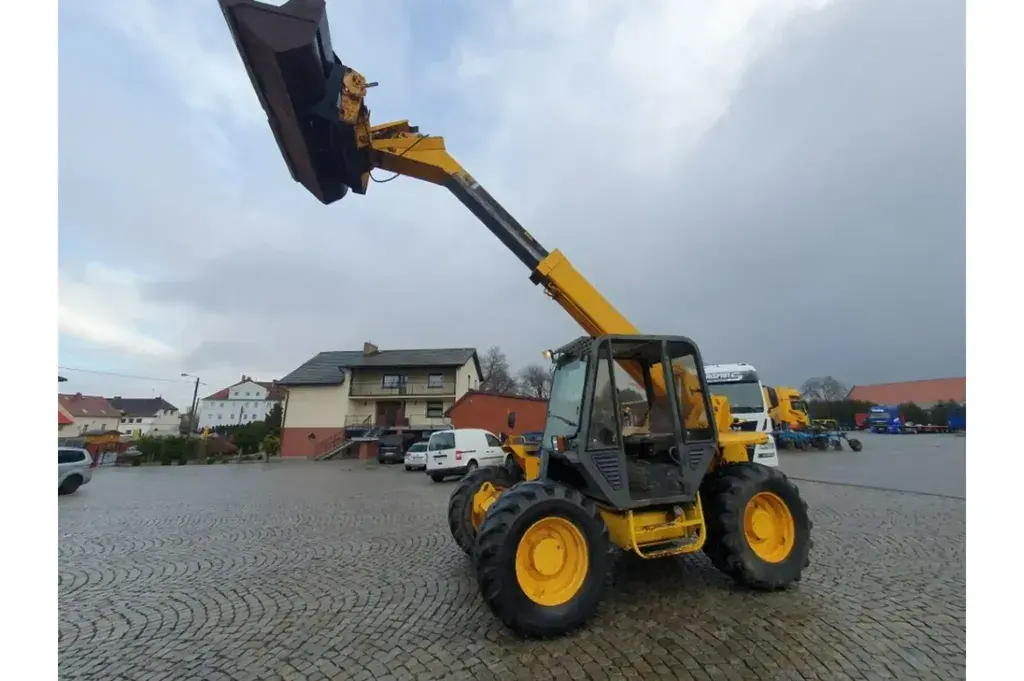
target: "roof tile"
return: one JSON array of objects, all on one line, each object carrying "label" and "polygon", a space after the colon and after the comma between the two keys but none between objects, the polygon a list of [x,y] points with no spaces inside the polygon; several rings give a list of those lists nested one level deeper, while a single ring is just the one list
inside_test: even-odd
[{"label": "roof tile", "polygon": [[107,400],[113,408],[124,413],[126,416],[143,417],[150,417],[155,416],[159,410],[175,411],[179,410],[174,405],[168,402],[161,397],[153,398],[130,398],[114,397]]},{"label": "roof tile", "polygon": [[966,401],[966,377],[955,377],[904,382],[854,386],[848,394],[847,399],[867,401],[883,405],[895,405],[911,402],[921,405],[950,400],[962,403]]},{"label": "roof tile", "polygon": [[73,417],[120,418],[120,413],[102,396],[84,395],[80,394],[58,394],[58,400]]},{"label": "roof tile", "polygon": [[421,349],[381,350],[369,356],[362,351],[328,351],[319,353],[279,381],[280,385],[336,385],[341,383],[344,375],[342,369],[373,368],[403,368],[461,366],[471,359],[478,362],[476,350],[472,348],[446,348],[442,349]]}]

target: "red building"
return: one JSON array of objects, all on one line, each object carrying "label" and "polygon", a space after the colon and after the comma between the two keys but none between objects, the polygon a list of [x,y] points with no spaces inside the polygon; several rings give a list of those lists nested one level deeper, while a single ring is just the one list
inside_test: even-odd
[{"label": "red building", "polygon": [[481,428],[497,434],[508,431],[507,422],[508,414],[514,410],[517,419],[515,432],[519,433],[543,430],[546,416],[547,400],[538,398],[507,395],[483,391],[469,391],[453,404],[445,414],[450,418],[453,428]]}]

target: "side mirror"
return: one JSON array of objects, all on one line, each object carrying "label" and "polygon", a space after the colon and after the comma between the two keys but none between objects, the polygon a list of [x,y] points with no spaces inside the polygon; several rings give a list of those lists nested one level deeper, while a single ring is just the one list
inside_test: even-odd
[{"label": "side mirror", "polygon": [[507,418],[507,425],[510,430],[514,430],[516,423],[516,411],[509,411]]},{"label": "side mirror", "polygon": [[773,408],[779,408],[779,402],[777,393],[774,388],[767,388],[769,398],[770,406]]}]

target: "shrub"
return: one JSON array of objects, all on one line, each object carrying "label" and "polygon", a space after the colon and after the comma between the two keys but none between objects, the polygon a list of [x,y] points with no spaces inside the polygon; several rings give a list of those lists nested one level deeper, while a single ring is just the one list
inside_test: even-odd
[{"label": "shrub", "polygon": [[268,436],[263,439],[261,447],[263,451],[268,457],[279,455],[281,444],[280,438],[273,436]]}]

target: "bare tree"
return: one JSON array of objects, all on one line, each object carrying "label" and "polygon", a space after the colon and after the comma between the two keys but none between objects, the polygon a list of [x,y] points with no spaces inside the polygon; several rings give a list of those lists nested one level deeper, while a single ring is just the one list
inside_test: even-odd
[{"label": "bare tree", "polygon": [[481,356],[481,380],[480,389],[505,394],[514,394],[518,387],[516,380],[512,375],[509,363],[505,354],[498,346],[492,346]]},{"label": "bare tree", "polygon": [[833,377],[829,376],[811,378],[804,382],[800,389],[803,396],[807,399],[815,401],[834,402],[845,400],[849,392],[849,389]]},{"label": "bare tree", "polygon": [[553,366],[545,367],[538,364],[530,364],[522,369],[518,375],[519,388],[521,393],[526,396],[547,399],[550,397],[551,382],[553,374]]}]

